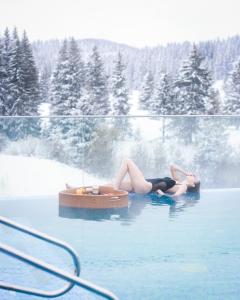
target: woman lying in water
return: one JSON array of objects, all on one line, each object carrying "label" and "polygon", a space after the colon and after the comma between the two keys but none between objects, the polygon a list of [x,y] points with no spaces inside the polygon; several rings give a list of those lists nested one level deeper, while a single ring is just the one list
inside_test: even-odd
[{"label": "woman lying in water", "polygon": [[[200,186],[200,182],[198,178],[194,175],[187,172],[183,170],[179,167],[175,165],[170,166],[171,175],[172,177],[157,178],[151,179],[146,179],[140,170],[136,165],[131,159],[124,159],[118,172],[114,184],[114,188],[131,192],[147,194],[148,193],[155,192],[161,195],[167,194],[171,194],[171,197],[176,197],[181,195],[187,192],[199,192]],[[182,174],[186,177],[184,180],[180,180],[178,173]],[[124,181],[125,175],[129,174],[130,181]]]}]

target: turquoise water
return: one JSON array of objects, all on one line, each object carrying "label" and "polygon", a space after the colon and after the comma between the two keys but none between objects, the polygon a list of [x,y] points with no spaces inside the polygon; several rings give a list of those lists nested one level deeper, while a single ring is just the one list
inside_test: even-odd
[{"label": "turquoise water", "polygon": [[[182,198],[179,202],[175,203],[166,198],[162,200],[155,195],[130,195],[130,205],[128,209],[105,211],[72,210],[58,209],[58,199],[53,197],[37,198],[0,198],[0,214],[66,241],[76,249],[80,257],[81,265],[81,277],[111,290],[121,299],[126,300],[194,299],[235,300],[239,299],[240,291],[240,190],[206,190],[201,193],[200,199]],[[63,252],[45,244],[1,226],[0,231],[0,240],[56,265],[61,266],[70,271],[72,266],[69,258]],[[55,282],[53,278],[0,254],[0,280],[49,289],[62,286],[62,281]],[[69,293],[61,299],[102,299],[76,287]],[[0,291],[0,300],[25,299],[39,299],[41,298]]]}]

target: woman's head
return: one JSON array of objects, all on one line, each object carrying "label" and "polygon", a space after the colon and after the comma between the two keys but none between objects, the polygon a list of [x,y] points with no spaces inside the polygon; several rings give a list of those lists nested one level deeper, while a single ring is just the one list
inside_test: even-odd
[{"label": "woman's head", "polygon": [[187,181],[187,192],[198,193],[200,190],[200,180],[194,175],[192,176],[188,176]]}]

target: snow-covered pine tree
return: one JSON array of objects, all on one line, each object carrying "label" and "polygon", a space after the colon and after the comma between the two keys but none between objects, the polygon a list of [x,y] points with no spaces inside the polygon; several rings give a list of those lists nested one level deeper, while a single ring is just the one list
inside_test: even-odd
[{"label": "snow-covered pine tree", "polygon": [[[88,144],[92,141],[91,140],[95,137],[94,131],[95,132],[96,123],[96,119],[91,117],[91,116],[95,114],[95,112],[93,100],[86,89],[83,89],[83,92],[81,100],[81,107],[78,109],[81,110],[83,115],[85,116],[82,120],[83,126],[83,133],[81,139],[82,142]],[[90,116],[89,119],[87,116]]]},{"label": "snow-covered pine tree", "polygon": [[50,100],[51,104],[51,110],[50,108],[51,115],[59,115],[57,116],[66,115],[71,115],[71,111],[68,105],[68,100],[70,96],[69,70],[68,49],[68,43],[65,39],[60,50],[57,64],[54,72],[53,73],[51,84]]},{"label": "snow-covered pine tree", "polygon": [[21,68],[23,84],[23,97],[24,115],[30,116],[38,114],[38,107],[40,102],[39,95],[39,90],[38,71],[35,64],[31,47],[26,32],[24,31],[20,46],[21,48]]},{"label": "snow-covered pine tree", "polygon": [[78,102],[75,110],[73,110],[73,115],[82,115],[86,116],[77,118],[69,119],[69,123],[72,125],[69,128],[68,137],[65,144],[66,152],[68,152],[70,161],[72,165],[77,167],[82,168],[84,164],[84,154],[87,150],[90,145],[91,141],[94,137],[94,134],[96,121],[94,118],[86,117],[94,114],[94,108],[91,97],[88,92],[85,88],[81,88],[81,98]]},{"label": "snow-covered pine tree", "polygon": [[206,114],[206,103],[209,99],[209,94],[212,81],[209,71],[202,64],[204,58],[200,54],[195,44],[194,44],[188,60],[184,62],[179,74],[177,81],[175,82],[176,90],[176,96],[175,98],[176,102],[174,106],[174,114]]},{"label": "snow-covered pine tree", "polygon": [[81,119],[78,119],[78,124],[75,124],[75,129],[73,133],[72,131],[71,143],[75,143],[75,150],[71,158],[75,165],[80,166],[83,159],[84,152],[89,150],[93,141],[95,136],[96,122],[95,118],[91,117],[87,117],[88,115],[101,114],[105,115],[110,111],[110,107],[109,103],[107,85],[107,79],[104,73],[104,69],[102,61],[98,51],[97,47],[94,47],[90,56],[90,60],[87,65],[87,75],[85,78],[85,86],[81,92],[81,101],[78,102],[76,109],[77,112],[87,116]]},{"label": "snow-covered pine tree", "polygon": [[[81,58],[80,51],[76,42],[72,37],[69,43],[69,49],[68,53],[69,57],[68,65],[69,71],[69,82],[70,92],[68,100],[68,105],[72,115],[81,115],[83,112],[84,107],[83,107],[85,99],[84,90],[84,83],[85,79],[84,75],[85,69],[84,64]],[[66,152],[69,153],[69,157],[71,164],[76,166],[81,167],[83,158],[82,158],[84,151],[84,144],[83,142],[85,138],[84,122],[82,118],[73,118],[67,120],[69,131],[68,129],[65,145]]]},{"label": "snow-covered pine tree", "polygon": [[[12,38],[10,38],[10,45],[9,42],[9,37],[8,30],[5,31],[5,44],[6,48],[5,55],[5,59],[7,71],[7,78],[6,82],[7,88],[7,95],[5,109],[6,107],[6,115],[11,116],[20,116],[24,115],[24,109],[23,100],[24,88],[23,75],[21,61],[21,54],[22,56],[20,41],[18,35],[16,27],[13,32]],[[24,137],[26,134],[23,129],[24,119],[15,118],[13,119],[9,119],[5,121],[5,125],[4,130],[7,137],[14,140]]]},{"label": "snow-covered pine tree", "polygon": [[[57,64],[54,72],[53,73],[51,84],[50,99],[51,106],[50,107],[50,115],[61,116],[66,115],[71,117],[71,111],[69,108],[70,87],[69,80],[70,75],[69,70],[68,41],[64,39],[62,46],[60,50]],[[49,131],[51,142],[53,146],[53,150],[52,152],[53,156],[58,158],[61,161],[65,162],[67,154],[64,150],[64,145],[65,145],[69,129],[70,129],[69,122],[70,119],[64,118],[51,118]]]},{"label": "snow-covered pine tree", "polygon": [[8,28],[6,28],[4,32],[4,35],[2,41],[2,61],[3,67],[2,72],[5,73],[6,77],[5,76],[5,81],[4,85],[5,85],[4,89],[6,93],[4,97],[4,101],[5,105],[4,106],[3,115],[8,115],[8,104],[7,102],[9,94],[8,88],[9,76],[9,67],[10,55],[11,39],[10,34]]},{"label": "snow-covered pine tree", "polygon": [[240,58],[235,64],[234,68],[233,69],[227,82],[226,95],[226,102],[223,109],[225,114],[231,114],[229,115],[236,114],[240,114]]},{"label": "snow-covered pine tree", "polygon": [[38,74],[33,57],[30,43],[25,32],[21,42],[19,39],[16,27],[11,40],[8,29],[5,30],[4,38],[1,45],[2,53],[2,73],[4,69],[5,77],[5,89],[7,92],[5,99],[5,110],[4,115],[26,115],[28,116],[37,114],[39,97]]},{"label": "snow-covered pine tree", "polygon": [[82,94],[82,90],[84,86],[84,79],[85,81],[84,74],[85,70],[83,61],[82,61],[79,49],[77,44],[74,38],[73,37],[70,41],[69,46],[69,62],[68,60],[69,68],[69,76],[70,94],[68,100],[68,109],[72,111],[72,115],[74,113],[81,114],[81,111],[77,111],[76,109],[79,101],[80,101]]},{"label": "snow-covered pine tree", "polygon": [[220,113],[221,111],[221,107],[219,91],[215,89],[213,87],[210,89],[208,102],[206,104],[206,108],[207,114],[212,115],[216,115]]},{"label": "snow-covered pine tree", "polygon": [[[6,28],[4,32],[4,36],[1,42],[1,53],[0,55],[1,59],[0,84],[1,88],[0,86],[1,92],[0,90],[1,106],[1,115],[6,116],[10,115],[9,114],[9,104],[8,102],[10,97],[9,86],[10,77],[9,76],[10,72],[9,71],[10,51],[11,43],[11,39],[8,28]],[[0,124],[0,128],[2,133],[2,136],[8,136],[8,138],[11,134],[11,131],[10,131],[12,120],[8,119],[3,119]]]},{"label": "snow-covered pine tree", "polygon": [[144,76],[142,85],[141,86],[140,91],[139,104],[140,108],[144,110],[148,110],[149,108],[149,104],[152,104],[152,99],[154,91],[154,78],[151,71],[148,71]]},{"label": "snow-covered pine tree", "polygon": [[43,103],[47,103],[50,101],[49,98],[50,85],[51,77],[51,70],[46,64],[42,69],[42,70],[39,76],[39,80],[40,98],[40,102]]},{"label": "snow-covered pine tree", "polygon": [[113,113],[116,115],[127,115],[130,109],[129,101],[128,90],[126,86],[126,78],[124,73],[126,66],[124,65],[121,53],[119,51],[117,61],[116,60],[115,64],[112,77],[112,97]]},{"label": "snow-covered pine tree", "polygon": [[83,87],[82,92],[81,100],[77,105],[77,111],[78,111],[83,115],[85,116],[90,115],[94,115],[95,113],[94,103],[94,99],[92,99],[90,94],[89,93],[88,89],[84,88]]},{"label": "snow-covered pine tree", "polygon": [[21,56],[22,54],[20,42],[16,27],[13,32],[13,35],[9,51],[10,51],[9,55],[8,76],[8,93],[9,91],[7,102],[7,110],[8,108],[7,114],[11,116],[24,115],[23,97],[24,87]]},{"label": "snow-covered pine tree", "polygon": [[8,65],[10,58],[9,59],[10,52],[11,42],[11,38],[10,33],[8,28],[7,26],[4,32],[3,41],[2,39],[3,45],[3,52],[4,56],[5,64]]},{"label": "snow-covered pine tree", "polygon": [[[58,116],[65,115],[69,116],[69,118],[53,119],[51,121],[51,134],[50,138],[54,146],[55,150],[57,149],[54,154],[56,156],[61,160],[69,163],[70,164],[79,163],[79,158],[81,161],[81,144],[83,132],[83,121],[80,119],[75,119],[71,117],[74,115],[78,115],[82,114],[83,102],[84,67],[77,44],[74,39],[71,39],[69,43],[65,39],[59,53],[59,57],[56,69],[53,74],[50,99],[51,101],[51,114],[58,115]],[[70,149],[75,149],[75,151],[70,151]]]},{"label": "snow-covered pine tree", "polygon": [[[37,115],[38,111],[39,95],[38,76],[38,72],[34,61],[30,43],[25,32],[21,42],[19,39],[16,27],[13,32],[13,36],[11,38],[7,27],[4,34],[4,37],[1,42],[1,61],[0,63],[1,75],[0,74],[1,101],[5,104],[1,106],[1,114],[11,116],[21,116],[26,115],[28,116]],[[3,129],[8,137],[14,139],[22,138],[29,134],[39,134],[39,127],[37,119],[16,119],[8,119],[3,127]]]},{"label": "snow-covered pine tree", "polygon": [[165,115],[172,114],[173,110],[174,102],[173,104],[172,84],[170,77],[167,73],[164,73],[160,78],[160,80],[156,86],[151,106],[151,108],[154,114],[163,115]]},{"label": "snow-covered pine tree", "polygon": [[6,80],[7,76],[3,58],[3,42],[1,38],[0,39],[0,142],[3,146],[5,138],[4,140],[5,133],[4,132],[5,119],[1,119],[1,116],[4,116],[6,113],[6,107],[5,109],[7,95],[6,84]]},{"label": "snow-covered pine tree", "polygon": [[[40,102],[40,93],[38,75],[38,71],[36,67],[32,51],[31,45],[28,39],[26,32],[24,31],[22,39],[20,43],[21,51],[21,76],[23,84],[22,104],[23,108],[23,114],[27,116],[38,116],[38,110]],[[27,135],[39,136],[40,132],[40,119],[36,118],[30,118],[22,121],[22,129],[25,133]]]},{"label": "snow-covered pine tree", "polygon": [[[179,73],[177,80],[175,81],[174,98],[174,103],[172,108],[173,114],[181,115],[186,114],[207,114],[207,104],[206,104],[209,100],[212,81],[210,74],[207,69],[202,65],[204,58],[200,54],[195,44],[194,44],[188,59],[184,61]],[[174,128],[175,133],[179,138],[183,140],[185,144],[191,144],[195,141],[194,137],[198,131],[199,127],[199,118],[179,118],[177,119],[173,119],[170,125]]]},{"label": "snow-covered pine tree", "polygon": [[107,78],[104,71],[104,66],[97,47],[93,47],[87,67],[87,77],[86,86],[88,90],[88,92],[93,102],[94,108],[94,114],[105,115],[107,115],[110,111],[110,107],[108,91],[107,84]]},{"label": "snow-covered pine tree", "polygon": [[6,105],[7,91],[6,86],[7,74],[5,65],[4,61],[3,52],[3,41],[4,40],[0,39],[0,116],[2,116],[6,115]]}]

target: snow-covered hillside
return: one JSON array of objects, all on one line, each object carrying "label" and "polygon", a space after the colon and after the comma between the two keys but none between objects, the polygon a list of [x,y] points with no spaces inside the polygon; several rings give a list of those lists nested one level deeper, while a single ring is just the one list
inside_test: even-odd
[{"label": "snow-covered hillside", "polygon": [[78,169],[72,168],[64,164],[55,161],[30,157],[6,155],[0,154],[0,196],[26,196],[49,195],[57,195],[59,191],[63,190],[66,182],[77,186],[98,184],[102,183],[100,180]]}]

